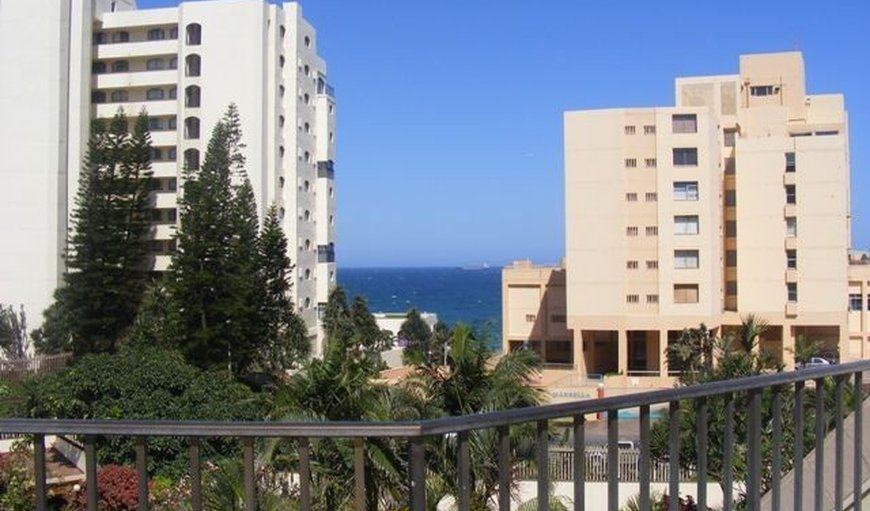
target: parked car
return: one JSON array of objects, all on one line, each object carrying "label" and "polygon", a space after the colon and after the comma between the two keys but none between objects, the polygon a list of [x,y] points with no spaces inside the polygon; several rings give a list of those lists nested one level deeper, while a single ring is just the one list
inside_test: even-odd
[{"label": "parked car", "polygon": [[831,365],[831,362],[821,357],[812,357],[807,361],[802,363],[798,368],[801,369],[805,369],[817,367],[822,367],[826,366]]}]

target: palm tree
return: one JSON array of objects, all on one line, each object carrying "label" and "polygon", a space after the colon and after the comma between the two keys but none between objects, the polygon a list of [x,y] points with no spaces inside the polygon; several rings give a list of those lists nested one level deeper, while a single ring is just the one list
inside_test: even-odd
[{"label": "palm tree", "polygon": [[[484,412],[539,405],[543,398],[542,391],[528,385],[540,362],[532,351],[521,350],[509,353],[494,361],[492,352],[485,339],[475,336],[469,327],[459,324],[453,329],[446,367],[433,360],[417,368],[416,374],[404,383],[403,391],[417,400],[419,417],[470,415]],[[498,433],[493,430],[479,430],[469,433],[471,492],[471,510],[488,510],[488,502],[498,489]],[[429,471],[442,482],[446,495],[458,496],[458,440],[455,434],[429,440],[427,452]],[[534,458],[534,426],[529,424],[511,427],[511,440],[514,463]]]}]

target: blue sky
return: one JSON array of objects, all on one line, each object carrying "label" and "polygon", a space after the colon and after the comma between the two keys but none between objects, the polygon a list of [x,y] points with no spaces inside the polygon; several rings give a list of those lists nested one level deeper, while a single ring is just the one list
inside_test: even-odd
[{"label": "blue sky", "polygon": [[[698,2],[624,2],[449,0],[434,2],[419,0],[303,0],[303,13],[317,29],[319,52],[328,61],[329,79],[335,86],[338,104],[336,174],[338,261],[341,266],[411,266],[501,264],[527,256],[538,262],[556,262],[565,250],[561,112],[572,109],[673,105],[673,79],[678,76],[737,73],[739,54],[800,49],[804,54],[810,93],[843,92],[849,112],[852,183],[853,246],[870,248],[870,2]],[[139,8],[178,4],[177,0],[139,0]]]}]

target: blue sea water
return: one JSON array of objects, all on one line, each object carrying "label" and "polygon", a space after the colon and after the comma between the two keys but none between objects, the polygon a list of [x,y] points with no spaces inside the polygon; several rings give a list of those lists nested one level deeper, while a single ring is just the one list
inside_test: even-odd
[{"label": "blue sea water", "polygon": [[338,268],[338,282],[346,291],[350,299],[357,294],[365,298],[371,312],[405,312],[412,308],[437,314],[440,320],[450,325],[461,322],[478,329],[488,328],[494,347],[500,347],[501,325],[501,268],[466,269],[446,268]]}]

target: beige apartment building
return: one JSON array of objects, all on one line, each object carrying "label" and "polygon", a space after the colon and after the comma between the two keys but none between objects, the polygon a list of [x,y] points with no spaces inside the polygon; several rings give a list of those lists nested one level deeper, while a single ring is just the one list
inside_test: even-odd
[{"label": "beige apartment building", "polygon": [[[867,332],[870,267],[849,255],[850,239],[848,123],[842,94],[807,94],[802,54],[793,52],[741,56],[738,75],[677,78],[674,107],[615,109],[566,112],[564,118],[566,245],[564,268],[531,268],[526,262],[504,269],[504,349],[526,344],[540,351],[548,363],[570,364],[580,373],[615,373],[631,379],[668,376],[664,350],[686,328],[703,324],[722,332],[739,325],[744,316],[753,313],[770,322],[760,346],[788,365],[794,364],[792,350],[798,337],[822,342],[826,351],[837,352],[843,360],[870,356]],[[534,289],[542,299],[535,304]]]}]

